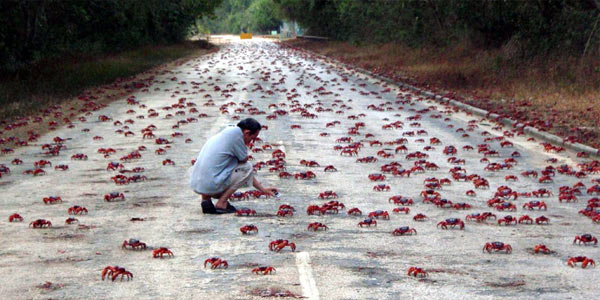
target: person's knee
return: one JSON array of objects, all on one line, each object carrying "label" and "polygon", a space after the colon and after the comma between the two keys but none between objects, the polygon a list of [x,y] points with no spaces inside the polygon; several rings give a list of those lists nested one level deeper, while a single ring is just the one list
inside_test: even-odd
[{"label": "person's knee", "polygon": [[242,168],[251,170],[253,169],[253,165],[249,162],[246,162],[240,165],[241,168],[242,166]]}]

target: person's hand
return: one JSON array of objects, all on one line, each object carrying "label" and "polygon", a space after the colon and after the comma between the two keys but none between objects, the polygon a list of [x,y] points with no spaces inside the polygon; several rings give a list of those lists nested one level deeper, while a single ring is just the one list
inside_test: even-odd
[{"label": "person's hand", "polygon": [[270,197],[274,197],[277,190],[276,188],[265,188],[261,191]]}]

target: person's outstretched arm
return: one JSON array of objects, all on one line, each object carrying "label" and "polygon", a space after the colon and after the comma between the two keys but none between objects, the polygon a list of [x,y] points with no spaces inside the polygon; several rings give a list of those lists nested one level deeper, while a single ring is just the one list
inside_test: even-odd
[{"label": "person's outstretched arm", "polygon": [[255,176],[253,179],[253,185],[255,188],[269,196],[273,196],[275,195],[274,193],[276,189],[272,188],[267,188],[263,187],[259,181],[258,181]]}]

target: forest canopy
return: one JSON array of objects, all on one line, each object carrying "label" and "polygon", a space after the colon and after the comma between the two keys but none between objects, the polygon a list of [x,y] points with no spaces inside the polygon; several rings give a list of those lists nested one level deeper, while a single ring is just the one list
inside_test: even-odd
[{"label": "forest canopy", "polygon": [[19,70],[37,61],[54,57],[72,54],[92,54],[114,52],[143,45],[172,43],[184,40],[197,19],[210,14],[220,4],[221,0],[56,0],[33,1],[5,0],[0,2],[0,70],[10,72]]},{"label": "forest canopy", "polygon": [[326,36],[331,38],[359,43],[371,43],[397,42],[412,46],[431,45],[447,45],[458,42],[467,41],[475,47],[490,48],[508,45],[521,55],[541,55],[554,51],[568,51],[572,53],[581,53],[592,50],[598,51],[599,41],[598,37],[600,13],[600,0],[538,0],[534,1],[512,0],[371,0],[360,1],[349,0],[273,0],[285,18],[297,21],[309,34]]},{"label": "forest canopy", "polygon": [[214,34],[221,34],[225,33],[234,34],[238,34],[243,32],[264,33],[270,33],[271,31],[278,30],[282,22],[279,7],[273,0],[223,0],[222,4],[216,8],[214,16],[203,18],[202,23],[207,30]]},{"label": "forest canopy", "polygon": [[56,0],[34,1],[0,0],[0,70],[13,72],[44,59],[76,53],[92,54],[112,52],[144,45],[174,43],[182,40],[200,27],[213,33],[238,33],[243,32],[268,33],[279,28],[283,21],[296,21],[308,35],[317,35],[355,43],[383,43],[392,42],[414,47],[430,45],[443,46],[467,42],[469,47],[484,48],[506,47],[516,56],[539,56],[554,52],[573,54],[599,53],[600,0],[393,0],[140,0]]}]

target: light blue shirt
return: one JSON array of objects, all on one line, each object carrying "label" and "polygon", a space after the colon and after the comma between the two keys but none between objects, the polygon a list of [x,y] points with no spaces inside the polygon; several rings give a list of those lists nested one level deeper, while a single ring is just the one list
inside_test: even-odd
[{"label": "light blue shirt", "polygon": [[248,155],[248,149],[244,143],[242,129],[236,126],[229,126],[216,135],[210,138],[205,144],[201,150],[194,165],[190,179],[190,185],[193,190],[198,193],[210,195],[218,194],[225,191],[229,183],[232,170],[238,165],[239,161],[245,160]]}]

